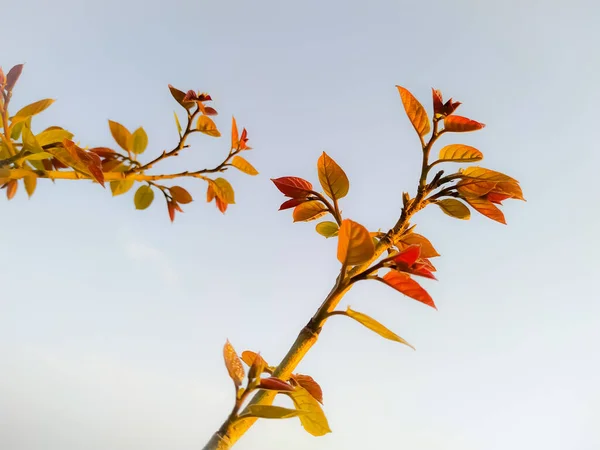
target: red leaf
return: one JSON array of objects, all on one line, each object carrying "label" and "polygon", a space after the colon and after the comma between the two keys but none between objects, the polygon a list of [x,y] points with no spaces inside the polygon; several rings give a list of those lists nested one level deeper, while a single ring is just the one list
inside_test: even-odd
[{"label": "red leaf", "polygon": [[290,392],[294,391],[294,388],[284,381],[278,378],[272,377],[262,379],[258,387],[264,389],[270,390],[285,391]]},{"label": "red leaf", "polygon": [[293,374],[292,378],[295,382],[306,390],[316,400],[323,405],[323,395],[322,390],[319,384],[311,377],[307,375],[297,374]]},{"label": "red leaf", "polygon": [[446,103],[443,103],[442,95],[441,91],[432,88],[433,100],[434,111],[434,115],[438,117],[443,117],[451,115],[461,104],[460,102],[453,102],[451,97]]},{"label": "red leaf", "polygon": [[172,202],[167,202],[168,212],[171,222],[173,222],[175,217],[175,208]]},{"label": "red leaf", "polygon": [[410,271],[411,274],[420,276],[435,280],[437,280],[436,278],[426,265],[417,263]]},{"label": "red leaf", "polygon": [[288,209],[293,208],[299,205],[299,204],[307,201],[307,199],[301,198],[293,198],[291,199],[286,201],[280,206],[279,211]]},{"label": "red leaf", "polygon": [[434,308],[437,309],[431,297],[415,280],[411,279],[409,275],[405,273],[396,271],[387,272],[382,279],[386,284],[407,296]]},{"label": "red leaf", "polygon": [[484,128],[485,124],[477,122],[473,120],[460,116],[449,116],[444,119],[444,130],[452,132],[469,132],[478,130]]},{"label": "red leaf", "polygon": [[271,180],[276,186],[285,196],[293,198],[306,198],[311,192],[313,188],[311,183],[301,178],[297,177],[280,177],[282,178],[272,179]]},{"label": "red leaf", "polygon": [[408,267],[410,267],[416,262],[420,255],[421,250],[421,246],[416,244],[408,247],[401,251],[398,255],[394,257],[393,261],[398,264],[404,264]]},{"label": "red leaf", "polygon": [[490,192],[485,195],[486,199],[492,203],[501,204],[501,202],[510,198],[512,198],[512,195],[508,194],[504,194],[495,192]]},{"label": "red leaf", "polygon": [[204,114],[210,116],[214,116],[218,115],[218,113],[214,108],[207,106],[205,106],[204,109]]},{"label": "red leaf", "polygon": [[101,157],[106,158],[110,158],[118,154],[113,150],[109,148],[103,147],[97,147],[89,150],[89,152],[94,153]]}]

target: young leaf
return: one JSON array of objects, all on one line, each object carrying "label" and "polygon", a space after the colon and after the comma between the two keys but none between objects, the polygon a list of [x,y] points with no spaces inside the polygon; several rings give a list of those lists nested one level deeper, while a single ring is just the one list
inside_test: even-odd
[{"label": "young leaf", "polygon": [[423,258],[429,258],[436,257],[440,256],[440,255],[428,239],[421,235],[416,233],[410,233],[400,237],[399,242],[403,248],[411,245],[416,244],[420,245],[420,256]]},{"label": "young leaf", "polygon": [[148,143],[148,138],[147,134],[143,128],[139,127],[140,128],[136,129],[132,135],[132,140],[131,151],[135,154],[142,154],[146,150]]},{"label": "young leaf", "polygon": [[463,203],[458,200],[449,198],[437,201],[436,204],[441,208],[443,212],[450,216],[458,219],[467,220],[470,218],[470,212],[467,206]]},{"label": "young leaf", "polygon": [[6,90],[10,92],[13,89],[21,74],[23,69],[24,64],[17,64],[10,69],[6,76]]},{"label": "young leaf", "polygon": [[241,359],[249,366],[250,366],[254,365],[257,360],[258,359],[263,361],[264,362],[264,366],[267,367],[268,363],[264,360],[260,354],[251,351],[245,350],[247,351],[242,352]]},{"label": "young leaf", "polygon": [[386,273],[381,280],[386,284],[407,296],[434,308],[437,309],[430,295],[414,280],[407,274],[403,272],[393,271]]},{"label": "young leaf", "polygon": [[492,202],[486,199],[482,198],[466,198],[467,203],[474,209],[483,215],[489,218],[502,224],[506,224],[506,221],[504,215],[500,209],[495,206]]},{"label": "young leaf", "polygon": [[360,264],[367,261],[373,257],[375,249],[374,244],[368,231],[365,227],[349,219],[344,219],[339,230],[338,240],[337,257],[341,263],[350,266]]},{"label": "young leaf", "polygon": [[232,115],[232,121],[231,142],[231,149],[238,149],[239,145],[239,135],[236,121],[234,117]]},{"label": "young leaf", "polygon": [[119,146],[123,149],[127,151],[131,151],[132,143],[132,136],[129,130],[125,127],[119,123],[111,120],[109,120],[109,125],[110,131],[113,137]]},{"label": "young leaf", "polygon": [[328,422],[319,404],[307,390],[300,386],[297,386],[293,392],[285,393],[290,396],[297,410],[304,411],[299,417],[302,425],[307,432],[314,436],[322,436],[331,432]]},{"label": "young leaf", "polygon": [[323,404],[323,395],[322,390],[319,384],[311,377],[307,375],[299,374],[294,374],[291,379],[296,382],[300,386],[306,390],[312,397],[320,403]]},{"label": "young leaf", "polygon": [[221,135],[216,126],[215,122],[209,117],[204,115],[200,115],[198,119],[197,126],[197,130],[201,132],[210,136],[216,137],[220,137]]},{"label": "young leaf", "polygon": [[33,153],[38,153],[43,152],[42,148],[28,126],[24,125],[22,132],[22,139],[25,149]]},{"label": "young leaf", "polygon": [[223,351],[223,355],[225,363],[228,373],[230,377],[238,388],[241,386],[245,375],[245,372],[241,361],[235,351],[235,350],[228,340],[227,340],[224,346]]},{"label": "young leaf", "polygon": [[282,419],[295,417],[303,414],[303,411],[295,410],[277,406],[269,405],[265,405],[255,404],[248,406],[248,412],[241,415],[240,418],[246,418],[253,417],[271,419]]},{"label": "young leaf", "polygon": [[398,254],[392,260],[397,264],[401,264],[410,267],[419,259],[420,255],[421,249],[420,245],[415,244],[405,248]]},{"label": "young leaf", "polygon": [[172,197],[179,203],[183,204],[187,204],[193,201],[192,197],[188,191],[182,187],[178,186],[173,186],[169,188]]},{"label": "young leaf", "polygon": [[18,189],[18,180],[12,179],[7,183],[6,191],[6,195],[8,200],[11,200],[15,196]]},{"label": "young leaf", "polygon": [[400,86],[396,86],[400,94],[403,105],[407,115],[413,126],[421,138],[430,132],[430,121],[424,108],[416,98],[406,89]]},{"label": "young leaf", "polygon": [[52,158],[52,156],[50,153],[42,151],[42,152],[37,153],[33,153],[23,157],[23,160],[32,161],[38,161],[50,158]]},{"label": "young leaf", "polygon": [[29,198],[34,194],[37,184],[37,176],[33,175],[29,175],[24,177],[24,185]]},{"label": "young leaf", "polygon": [[306,201],[308,201],[306,199],[302,198],[293,198],[291,199],[286,201],[280,205],[279,211],[288,209],[293,208]]},{"label": "young leaf", "polygon": [[186,95],[184,92],[176,88],[169,84],[168,86],[171,93],[173,97],[180,105],[189,110],[193,107],[195,103],[193,102],[185,101],[183,100]]},{"label": "young leaf", "polygon": [[469,132],[478,130],[484,128],[485,124],[477,122],[473,120],[464,117],[451,115],[445,118],[444,121],[444,130],[452,132]]},{"label": "young leaf", "polygon": [[218,178],[213,181],[216,185],[217,189],[214,190],[218,198],[219,199],[226,204],[235,204],[235,198],[234,191],[230,183],[226,179],[222,178]]},{"label": "young leaf", "polygon": [[519,183],[516,179],[502,173],[481,167],[477,166],[472,167],[468,167],[462,170],[461,169],[461,174],[468,177],[472,178],[476,178],[488,181],[503,182],[508,182]]},{"label": "young leaf", "polygon": [[349,181],[345,173],[337,163],[324,152],[323,152],[318,161],[318,174],[320,183],[326,193],[330,198],[338,200],[346,196],[349,190]]},{"label": "young leaf", "polygon": [[248,379],[253,380],[257,378],[260,378],[262,374],[268,366],[266,362],[260,355],[256,355],[253,359],[252,363],[250,364],[247,363],[246,359],[244,359],[244,354],[248,352],[242,352],[242,360],[250,366],[248,374]]},{"label": "young leaf", "polygon": [[56,100],[50,99],[43,99],[30,104],[22,108],[14,115],[13,120],[17,118],[21,118],[30,117],[40,113],[49,107]]},{"label": "young leaf", "polygon": [[459,144],[452,144],[444,147],[440,150],[439,157],[439,161],[458,162],[474,162],[479,161],[483,159],[483,154],[477,149],[473,147],[465,145]]},{"label": "young leaf", "polygon": [[141,185],[137,190],[134,196],[134,202],[136,209],[140,210],[144,210],[150,206],[154,199],[154,193],[151,187],[147,185]]},{"label": "young leaf", "polygon": [[339,228],[336,222],[326,221],[320,223],[316,225],[316,231],[321,235],[327,238],[333,237],[338,235]]},{"label": "young leaf", "polygon": [[282,178],[272,179],[271,180],[275,185],[285,196],[293,198],[306,198],[311,192],[313,188],[311,183],[301,178],[297,177],[280,177]]},{"label": "young leaf", "polygon": [[177,113],[174,110],[174,116],[177,129],[179,135],[181,138],[182,132],[182,127],[179,120]]},{"label": "young leaf", "polygon": [[305,221],[309,221],[314,220],[322,216],[327,213],[327,209],[325,205],[319,201],[315,200],[304,202],[295,207],[293,214],[293,221],[296,222]]},{"label": "young leaf", "polygon": [[231,165],[236,168],[245,173],[253,176],[258,174],[258,172],[248,161],[241,157],[236,155],[232,160]]},{"label": "young leaf", "polygon": [[122,180],[111,181],[110,184],[111,191],[113,196],[116,196],[124,194],[132,188],[134,184],[134,179],[124,179]]},{"label": "young leaf", "polygon": [[274,377],[270,377],[268,378],[264,378],[260,380],[259,388],[268,390],[285,391],[290,392],[295,389],[290,385],[284,381],[278,378]]},{"label": "young leaf", "polygon": [[404,339],[397,335],[377,321],[369,316],[359,312],[355,311],[348,307],[344,314],[345,315],[357,321],[363,325],[386,339],[398,342],[402,344],[406,345],[415,350],[415,348]]}]

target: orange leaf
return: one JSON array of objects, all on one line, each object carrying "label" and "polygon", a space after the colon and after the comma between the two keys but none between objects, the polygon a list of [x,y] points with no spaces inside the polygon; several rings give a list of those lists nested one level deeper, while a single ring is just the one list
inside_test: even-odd
[{"label": "orange leaf", "polygon": [[8,200],[11,200],[15,195],[17,191],[18,187],[18,180],[12,179],[7,183],[6,190],[6,195]]},{"label": "orange leaf", "polygon": [[324,151],[318,161],[318,174],[320,183],[327,195],[333,199],[340,199],[346,196],[349,190],[349,181],[343,169],[331,158],[325,153],[325,152]]},{"label": "orange leaf", "polygon": [[490,201],[484,198],[467,198],[465,199],[471,207],[483,215],[493,220],[503,224],[507,224],[506,223],[504,215],[501,210],[497,207]]},{"label": "orange leaf", "polygon": [[444,147],[440,150],[439,157],[439,161],[458,162],[474,162],[482,160],[483,156],[482,152],[477,149],[473,147],[461,144],[452,144]]},{"label": "orange leaf", "polygon": [[274,377],[270,377],[262,379],[258,387],[264,389],[268,390],[285,391],[290,392],[294,391],[294,388],[284,381],[278,378]]},{"label": "orange leaf", "polygon": [[231,148],[233,149],[237,149],[239,145],[239,135],[235,118],[232,115],[232,121],[231,142]]},{"label": "orange leaf", "polygon": [[342,264],[351,266],[360,264],[369,260],[373,257],[375,250],[374,245],[369,232],[365,227],[349,219],[344,219],[339,230],[338,239],[337,258]]},{"label": "orange leaf", "polygon": [[420,245],[421,248],[420,253],[421,258],[429,258],[436,257],[440,256],[440,255],[428,239],[421,235],[416,233],[410,233],[400,237],[398,244],[402,245],[398,247],[406,248],[405,247],[415,244]]},{"label": "orange leaf", "polygon": [[203,133],[213,137],[220,137],[221,135],[214,122],[210,117],[204,115],[200,115],[198,119],[197,124],[197,130]]},{"label": "orange leaf", "polygon": [[307,201],[300,204],[294,209],[293,214],[293,221],[295,222],[308,221],[315,220],[320,217],[327,213],[327,209],[325,205],[319,201],[315,200]]},{"label": "orange leaf", "polygon": [[238,388],[240,387],[244,379],[245,373],[242,363],[230,342],[227,340],[224,346],[223,351],[223,355],[225,363],[228,373],[230,377]]},{"label": "orange leaf", "polygon": [[394,271],[390,271],[384,275],[384,277],[380,279],[386,284],[407,296],[434,308],[437,309],[430,295],[414,280],[406,273]]},{"label": "orange leaf", "polygon": [[297,374],[292,375],[292,380],[302,387],[316,400],[323,405],[323,395],[322,390],[319,384],[311,377],[307,375]]},{"label": "orange leaf", "polygon": [[174,186],[169,188],[169,190],[173,198],[179,203],[183,204],[187,204],[193,201],[193,199],[191,195],[187,190],[182,187],[178,186]]},{"label": "orange leaf", "polygon": [[460,116],[456,116],[452,115],[445,118],[444,121],[444,130],[452,132],[469,132],[478,130],[484,128],[485,124],[477,122],[473,120]]},{"label": "orange leaf", "polygon": [[403,105],[407,115],[413,126],[419,135],[419,136],[423,136],[429,133],[430,129],[430,121],[424,108],[416,98],[406,89],[400,86],[396,86],[400,94]]},{"label": "orange leaf", "polygon": [[301,178],[297,177],[280,177],[282,178],[272,179],[271,180],[275,185],[285,196],[293,198],[306,198],[311,192],[313,188],[311,183]]},{"label": "orange leaf", "polygon": [[216,205],[219,210],[224,214],[226,211],[228,207],[228,203],[227,203],[220,198],[216,196],[215,201]]}]

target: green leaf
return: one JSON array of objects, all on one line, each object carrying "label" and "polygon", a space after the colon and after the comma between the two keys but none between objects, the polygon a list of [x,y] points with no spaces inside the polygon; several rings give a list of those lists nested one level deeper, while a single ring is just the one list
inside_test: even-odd
[{"label": "green leaf", "polygon": [[436,204],[441,208],[443,212],[450,216],[458,219],[467,220],[470,218],[470,211],[466,205],[460,201],[455,199],[447,198],[449,199],[445,199],[437,201]]},{"label": "green leaf", "polygon": [[354,319],[366,327],[375,332],[386,339],[398,342],[408,346],[414,350],[415,348],[405,340],[396,334],[374,319],[369,316],[359,312],[355,311],[348,307],[345,312],[340,311],[340,313]]},{"label": "green leaf", "polygon": [[304,429],[310,434],[314,436],[322,436],[331,432],[328,422],[320,405],[307,390],[300,386],[297,386],[293,392],[282,392],[285,394],[290,396],[297,410],[303,411],[299,418]]},{"label": "green leaf", "polygon": [[30,104],[22,108],[15,114],[14,118],[30,117],[40,113],[49,107],[55,100],[51,99],[43,99]]},{"label": "green leaf", "polygon": [[136,209],[140,210],[144,210],[150,206],[154,199],[154,193],[151,187],[147,185],[141,185],[136,192],[134,196],[134,202]]},{"label": "green leaf", "polygon": [[58,143],[62,143],[64,139],[72,140],[73,134],[66,130],[62,129],[48,129],[36,135],[36,139],[40,146],[44,146]]},{"label": "green leaf", "polygon": [[131,151],[132,141],[132,136],[129,130],[125,127],[119,123],[114,121],[109,120],[109,125],[110,131],[113,137],[119,146],[123,149],[127,151]]},{"label": "green leaf", "polygon": [[336,222],[328,221],[324,221],[316,225],[316,231],[321,235],[327,238],[333,237],[338,235],[339,228]]},{"label": "green leaf", "polygon": [[245,173],[253,176],[258,174],[258,171],[245,159],[241,157],[236,155],[232,160],[231,165],[236,168]]},{"label": "green leaf", "polygon": [[276,406],[270,405],[264,405],[257,404],[253,405],[248,405],[248,412],[240,416],[240,418],[246,418],[253,417],[271,419],[282,419],[295,417],[303,414],[303,411]]},{"label": "green leaf", "polygon": [[110,182],[110,186],[113,196],[116,196],[124,194],[132,188],[134,184],[134,179],[124,179],[122,180],[116,180]]},{"label": "green leaf", "polygon": [[181,138],[182,132],[182,128],[179,120],[178,117],[177,113],[174,110],[174,116],[178,132],[178,133]]},{"label": "green leaf", "polygon": [[135,130],[132,136],[132,146],[131,151],[136,154],[142,154],[146,150],[148,143],[148,138],[147,134],[143,128],[139,126],[139,128]]}]

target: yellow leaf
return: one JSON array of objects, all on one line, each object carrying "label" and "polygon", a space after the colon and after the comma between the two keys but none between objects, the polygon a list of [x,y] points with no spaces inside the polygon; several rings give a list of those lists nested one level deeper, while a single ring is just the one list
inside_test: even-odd
[{"label": "yellow leaf", "polygon": [[114,121],[109,120],[109,125],[110,131],[113,137],[119,146],[123,149],[127,151],[131,151],[132,141],[132,136],[129,130],[125,127],[119,123]]},{"label": "yellow leaf", "polygon": [[501,210],[488,200],[483,198],[466,198],[467,203],[474,209],[483,215],[493,220],[506,225],[506,221],[504,215]]},{"label": "yellow leaf", "polygon": [[26,191],[29,197],[31,197],[35,191],[37,183],[37,176],[35,175],[29,175],[24,177],[24,183]]},{"label": "yellow leaf", "polygon": [[143,185],[139,187],[134,196],[134,202],[136,209],[140,210],[144,210],[150,206],[154,199],[154,193],[151,187],[147,185]]},{"label": "yellow leaf", "polygon": [[58,143],[62,143],[64,139],[72,140],[73,134],[66,130],[62,129],[47,129],[36,135],[36,139],[40,146],[44,146]]},{"label": "yellow leaf", "polygon": [[253,405],[248,405],[248,412],[240,416],[240,418],[255,417],[259,418],[276,419],[281,419],[290,418],[298,416],[304,412],[302,411],[277,406],[269,405],[264,405],[257,404]]},{"label": "yellow leaf", "polygon": [[42,147],[40,145],[28,126],[25,124],[22,130],[22,138],[23,144],[25,149],[33,153],[39,153],[43,151]]},{"label": "yellow leaf", "polygon": [[474,162],[482,160],[483,156],[482,152],[475,148],[470,146],[459,144],[452,144],[444,147],[440,150],[439,157],[439,161],[458,162]]},{"label": "yellow leaf", "polygon": [[198,119],[197,126],[197,130],[201,132],[210,136],[216,137],[220,137],[221,135],[212,119],[211,120],[209,116],[201,115]]},{"label": "yellow leaf", "polygon": [[233,380],[235,385],[239,388],[242,384],[245,374],[245,372],[241,361],[230,342],[227,340],[224,346],[223,351],[223,355],[225,363],[229,376]]},{"label": "yellow leaf", "polygon": [[231,148],[233,149],[237,149],[239,145],[239,135],[235,118],[232,115],[232,121],[231,142]]},{"label": "yellow leaf", "polygon": [[[34,115],[38,114],[48,108],[55,100],[51,99],[43,99],[30,104],[22,108],[15,114],[14,118],[23,118],[30,117]],[[15,122],[13,118],[13,123]]]},{"label": "yellow leaf", "polygon": [[134,179],[126,179],[122,180],[111,181],[110,184],[111,191],[113,196],[121,195],[129,191],[133,187],[134,183]]},{"label": "yellow leaf", "polygon": [[236,155],[232,160],[231,164],[238,169],[243,172],[249,175],[253,176],[258,174],[258,172],[248,161],[241,157]]},{"label": "yellow leaf", "polygon": [[421,235],[416,233],[410,233],[400,237],[399,242],[402,246],[401,250],[406,247],[417,244],[420,245],[420,256],[423,258],[429,258],[436,257],[440,256],[440,255],[428,239]]},{"label": "yellow leaf", "polygon": [[304,202],[295,207],[293,214],[293,221],[296,222],[316,220],[317,218],[321,217],[327,213],[327,208],[321,202],[316,200]]},{"label": "yellow leaf", "polygon": [[311,395],[307,390],[300,386],[296,386],[293,392],[285,392],[285,394],[290,396],[297,410],[304,412],[299,417],[302,425],[307,432],[314,436],[322,436],[331,432],[328,422],[319,403]]},{"label": "yellow leaf", "polygon": [[131,139],[132,143],[131,147],[131,151],[136,154],[142,154],[146,150],[148,143],[148,138],[147,134],[143,128],[139,126],[139,128],[135,130],[133,134]]},{"label": "yellow leaf", "polygon": [[457,184],[457,189],[459,193],[465,197],[481,197],[492,191],[496,191],[499,184],[501,192],[506,192],[519,199],[524,200],[521,190],[516,179],[502,173],[480,167],[470,167],[464,169],[460,172],[463,177]]},{"label": "yellow leaf", "polygon": [[375,250],[373,241],[367,229],[363,226],[349,219],[344,219],[339,230],[338,240],[337,257],[342,264],[350,265],[357,265],[367,261],[373,257]]},{"label": "yellow leaf", "polygon": [[32,161],[39,161],[45,159],[52,158],[52,156],[50,153],[46,152],[42,151],[44,152],[35,153],[28,155],[23,158],[23,160]]},{"label": "yellow leaf", "polygon": [[316,231],[321,235],[327,238],[333,237],[338,235],[339,227],[336,222],[329,221],[325,221],[316,225]]},{"label": "yellow leaf", "polygon": [[467,206],[459,200],[453,199],[445,199],[435,202],[441,208],[443,212],[450,216],[458,219],[467,220],[470,218],[470,212]]},{"label": "yellow leaf", "polygon": [[327,195],[333,199],[340,199],[346,196],[349,190],[349,181],[343,169],[331,158],[325,153],[325,152],[324,151],[318,161],[318,174],[320,183]]},{"label": "yellow leaf", "polygon": [[174,112],[174,116],[178,132],[179,136],[183,135],[182,134],[182,128],[176,112]]},{"label": "yellow leaf", "polygon": [[419,135],[423,136],[429,133],[430,129],[430,121],[424,108],[416,98],[406,89],[400,86],[396,86],[400,94],[403,105],[407,115],[413,126]]},{"label": "yellow leaf", "polygon": [[217,187],[213,186],[216,195],[224,202],[228,204],[235,204],[235,198],[234,191],[230,183],[226,179],[222,178],[218,178],[213,181],[216,186]]},{"label": "yellow leaf", "polygon": [[404,339],[397,335],[377,321],[369,316],[359,312],[355,311],[348,307],[344,314],[345,315],[352,318],[381,336],[387,339],[401,343],[408,346],[414,350],[416,349]]}]

